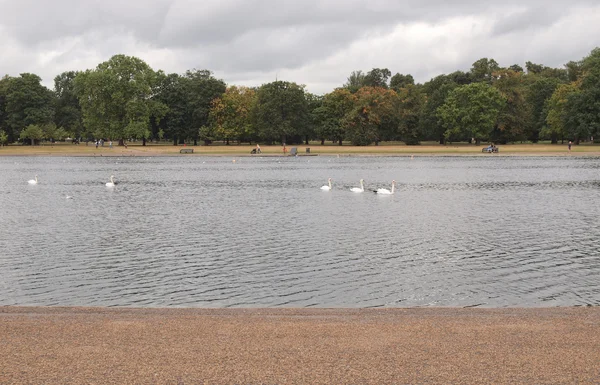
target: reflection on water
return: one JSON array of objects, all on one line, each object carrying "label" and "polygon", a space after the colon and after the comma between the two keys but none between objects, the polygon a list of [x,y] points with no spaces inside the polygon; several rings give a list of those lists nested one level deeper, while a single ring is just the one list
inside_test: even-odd
[{"label": "reflection on water", "polygon": [[[600,207],[600,158],[467,157],[401,158],[348,157],[240,158],[234,163],[227,157],[88,158],[2,157],[0,167],[0,305],[35,305],[240,307],[285,306],[305,307],[436,306],[570,306],[600,303]],[[382,187],[389,189],[392,178],[399,182],[395,196],[379,196],[369,191]],[[348,190],[364,178],[366,193],[353,193]],[[325,193],[319,189],[331,176],[334,190]],[[118,185],[111,189],[104,185],[114,173]],[[26,182],[37,174],[40,184],[32,186]]]}]

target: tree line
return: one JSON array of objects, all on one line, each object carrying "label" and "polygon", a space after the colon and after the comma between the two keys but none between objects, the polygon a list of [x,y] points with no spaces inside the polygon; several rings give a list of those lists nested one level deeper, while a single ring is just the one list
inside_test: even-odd
[{"label": "tree line", "polygon": [[367,72],[353,71],[343,85],[324,95],[313,94],[297,83],[277,80],[257,87],[228,85],[209,71],[193,69],[182,74],[157,72],[139,58],[117,54],[94,69],[65,72],[55,77],[53,91],[42,85],[40,77],[30,73],[0,78],[0,144],[22,141],[33,144],[41,140],[61,140],[68,137],[87,139],[103,138],[122,142],[126,139],[146,140],[171,140],[173,144],[221,141],[229,142],[300,143],[314,140],[367,145],[384,141],[401,141],[411,145],[433,140],[441,143],[463,141],[489,141],[497,143],[549,140],[553,143],[566,140],[581,141],[600,136],[600,47],[579,61],[570,61],[560,69],[529,62],[523,68],[517,64],[502,68],[494,59],[478,59],[467,72],[459,71],[438,76],[422,84],[416,83],[410,74],[393,74],[388,68],[374,68]]}]

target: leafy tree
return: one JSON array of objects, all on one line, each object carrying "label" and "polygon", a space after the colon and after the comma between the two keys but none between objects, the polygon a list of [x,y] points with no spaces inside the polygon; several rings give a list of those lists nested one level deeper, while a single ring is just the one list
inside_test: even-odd
[{"label": "leafy tree", "polygon": [[189,137],[194,138],[194,145],[197,145],[198,134],[197,133],[199,127],[209,127],[209,115],[213,100],[221,96],[226,90],[226,85],[223,80],[217,79],[213,76],[211,71],[207,70],[200,70],[195,69],[186,71],[185,77],[188,79],[187,86],[187,93],[188,107],[190,115],[189,121],[190,133]]},{"label": "leafy tree", "polygon": [[582,62],[570,61],[565,65],[567,72],[568,81],[573,82],[579,80],[582,74]]},{"label": "leafy tree", "polygon": [[54,92],[56,100],[54,122],[58,127],[63,127],[75,137],[80,138],[83,133],[83,125],[81,109],[75,90],[74,82],[77,72],[73,71],[68,71],[56,76],[54,80]]},{"label": "leafy tree", "polygon": [[1,130],[0,131],[0,145],[3,146],[7,144],[8,140],[8,136],[5,131]]},{"label": "leafy tree", "polygon": [[527,126],[528,126],[530,113],[528,104],[526,103],[525,96],[526,89],[523,80],[523,73],[510,70],[500,70],[493,75],[497,80],[492,85],[499,90],[506,101],[498,117],[498,123],[491,139],[496,142],[505,143],[509,141],[524,140]]},{"label": "leafy tree", "polygon": [[158,85],[156,99],[168,108],[166,113],[163,118],[153,116],[151,120],[153,124],[153,131],[157,137],[161,131],[166,138],[173,140],[175,146],[179,142],[183,143],[185,139],[193,136],[190,132],[190,127],[192,127],[191,114],[191,103],[188,99],[191,94],[189,87],[190,80],[186,77],[181,76],[175,73],[166,75],[159,71],[158,74]]},{"label": "leafy tree", "polygon": [[563,84],[557,87],[547,103],[547,109],[548,113],[546,119],[547,125],[541,130],[540,135],[543,138],[550,138],[553,143],[557,143],[558,137],[563,138],[568,135],[569,131],[573,132],[574,130],[572,126],[573,121],[569,115],[568,106],[569,96],[579,94],[578,84],[574,83],[569,84]]},{"label": "leafy tree", "polygon": [[6,108],[7,101],[6,101],[8,90],[8,86],[10,79],[8,76],[3,76],[5,77],[0,78],[0,130],[8,130],[6,119],[7,119]]},{"label": "leafy tree", "polygon": [[141,59],[123,55],[116,55],[107,61],[99,64],[96,69],[78,73],[75,78],[75,91],[79,99],[82,111],[84,124],[93,132],[96,137],[102,137],[114,139],[119,138],[122,145],[124,138],[141,138],[145,140],[151,136],[150,127],[150,116],[160,118],[166,114],[168,107],[155,98],[158,78],[157,73]]},{"label": "leafy tree", "polygon": [[414,85],[414,80],[413,76],[409,74],[405,75],[398,73],[397,73],[391,78],[390,83],[390,88],[396,91],[397,93],[402,88],[406,88],[407,86]]},{"label": "leafy tree", "polygon": [[348,89],[350,92],[354,93],[356,92],[364,85],[365,81],[366,74],[365,74],[360,70],[356,71],[353,71],[349,77],[348,76],[347,81],[344,85],[344,88]]},{"label": "leafy tree", "polygon": [[5,123],[9,140],[13,140],[26,127],[30,125],[42,125],[52,122],[54,116],[53,93],[48,89],[41,85],[41,78],[35,74],[23,73],[19,77],[9,78],[6,86],[6,119]]},{"label": "leafy tree", "polygon": [[527,87],[526,100],[530,110],[530,118],[527,135],[528,139],[534,142],[538,141],[540,137],[540,134],[543,130],[546,134],[546,137],[551,138],[553,143],[557,143],[557,136],[548,136],[549,131],[545,131],[546,123],[546,118],[548,114],[547,103],[560,83],[559,79],[536,76],[535,77],[534,81]]},{"label": "leafy tree", "polygon": [[356,98],[353,109],[343,118],[343,125],[345,126],[346,136],[354,145],[367,145],[381,140],[381,128],[384,123],[393,119],[396,109],[397,94],[392,90],[388,90],[381,87],[363,87],[355,94]]},{"label": "leafy tree", "polygon": [[517,64],[514,64],[507,68],[515,72],[524,72],[524,71],[523,67]]},{"label": "leafy tree", "polygon": [[323,96],[322,105],[314,111],[317,121],[317,128],[315,134],[320,141],[323,145],[326,139],[337,140],[341,146],[345,134],[343,122],[344,117],[353,109],[356,98],[347,88],[339,88]]},{"label": "leafy tree", "polygon": [[308,114],[308,108],[303,88],[295,83],[280,81],[275,81],[261,86],[257,91],[253,114],[258,130],[257,130],[260,137],[267,141],[272,142],[276,140],[280,140],[285,143],[289,140],[293,141],[294,137],[299,138],[300,134],[307,123]]},{"label": "leafy tree", "polygon": [[491,82],[493,79],[493,73],[498,71],[500,68],[498,64],[494,59],[482,58],[472,64],[472,67],[470,72],[472,77],[473,81],[478,82]]},{"label": "leafy tree", "polygon": [[31,141],[31,145],[35,145],[36,142],[41,141],[44,137],[45,136],[43,131],[41,127],[37,125],[31,125],[27,126],[24,130],[22,130],[20,134],[20,138],[21,140],[30,139]]},{"label": "leafy tree", "polygon": [[526,64],[526,68],[528,73],[537,74],[542,74],[540,73],[544,70],[545,66],[541,64],[537,64],[530,62],[532,61],[527,61]]},{"label": "leafy tree", "polygon": [[[209,116],[209,120],[214,130],[214,136],[220,139],[225,139],[228,145],[230,139],[237,139],[241,141],[250,141],[256,137],[256,133],[251,118],[251,112],[256,102],[256,91],[252,88],[232,86],[227,88],[226,92],[220,97],[213,100]],[[207,129],[201,132],[205,137],[209,137]]]},{"label": "leafy tree", "polygon": [[314,137],[318,130],[319,119],[317,111],[323,104],[323,96],[317,95],[307,92],[306,91],[305,95],[307,103],[308,113],[307,123],[302,133],[304,137],[306,146],[309,144],[309,139]]},{"label": "leafy tree", "polygon": [[363,86],[372,87],[388,88],[388,80],[391,76],[390,70],[386,68],[381,69],[379,68],[374,68],[366,74],[363,80]]},{"label": "leafy tree", "polygon": [[484,83],[474,83],[456,88],[450,93],[445,102],[437,111],[439,117],[442,124],[446,130],[445,135],[447,139],[455,138],[460,139],[475,138],[478,144],[482,138],[488,138],[498,121],[499,114],[504,107],[506,100],[496,88]]},{"label": "leafy tree", "polygon": [[446,76],[440,75],[423,85],[423,92],[427,93],[426,99],[420,113],[420,117],[419,121],[421,136],[427,139],[437,140],[440,144],[444,144],[446,139],[445,134],[446,129],[440,122],[436,111],[444,104],[447,97],[458,85]]},{"label": "leafy tree", "polygon": [[420,127],[420,115],[426,101],[426,96],[419,86],[409,85],[401,89],[398,94],[399,102],[399,132],[402,139],[405,143],[410,145],[419,144],[421,134]]}]

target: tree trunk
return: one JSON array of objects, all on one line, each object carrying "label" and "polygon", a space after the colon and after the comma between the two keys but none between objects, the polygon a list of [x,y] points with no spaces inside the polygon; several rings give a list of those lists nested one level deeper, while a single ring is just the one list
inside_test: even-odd
[{"label": "tree trunk", "polygon": [[478,138],[476,138],[476,145],[480,145],[480,139]]},{"label": "tree trunk", "polygon": [[342,146],[343,144],[343,142],[341,138],[339,140],[339,146]]},{"label": "tree trunk", "polygon": [[558,139],[556,134],[552,134],[551,137],[551,144],[556,144],[558,143]]},{"label": "tree trunk", "polygon": [[122,139],[119,139],[119,141],[118,145],[120,146],[124,146],[124,139],[120,138]]},{"label": "tree trunk", "polygon": [[226,138],[226,145],[230,145],[229,138]]},{"label": "tree trunk", "polygon": [[194,146],[197,146],[197,138],[194,138]]},{"label": "tree trunk", "polygon": [[325,141],[325,139],[321,139],[321,145],[324,145]]},{"label": "tree trunk", "polygon": [[441,135],[439,140],[439,144],[442,145],[446,144],[445,143],[445,137],[442,135]]},{"label": "tree trunk", "polygon": [[146,146],[146,138],[143,138],[143,146]]},{"label": "tree trunk", "polygon": [[305,138],[305,145],[309,145],[309,139],[308,134]]},{"label": "tree trunk", "polygon": [[174,137],[173,140],[173,145],[176,146],[177,146],[177,137]]}]

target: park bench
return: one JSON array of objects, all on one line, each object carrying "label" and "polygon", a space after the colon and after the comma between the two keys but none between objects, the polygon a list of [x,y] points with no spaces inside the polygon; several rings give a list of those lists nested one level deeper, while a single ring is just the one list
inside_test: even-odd
[{"label": "park bench", "polygon": [[180,152],[181,154],[192,153],[193,153],[193,149],[187,148],[183,149],[181,149]]}]

